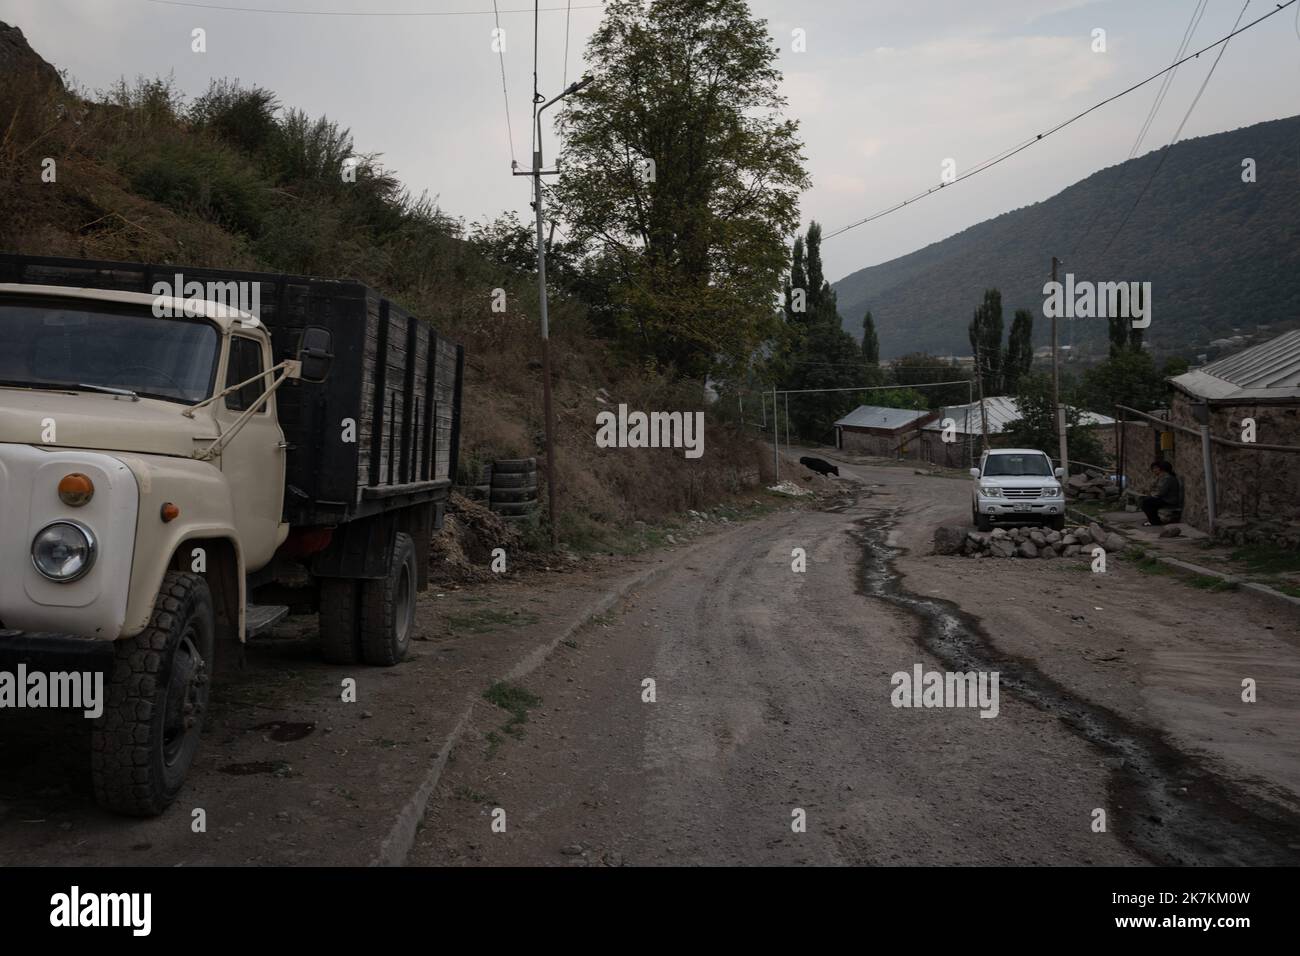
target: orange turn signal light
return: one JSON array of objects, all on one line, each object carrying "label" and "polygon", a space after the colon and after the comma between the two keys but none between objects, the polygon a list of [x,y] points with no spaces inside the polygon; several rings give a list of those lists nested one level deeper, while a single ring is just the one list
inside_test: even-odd
[{"label": "orange turn signal light", "polygon": [[58,485],[58,494],[61,501],[71,507],[79,507],[90,501],[94,493],[94,486],[89,477],[81,473],[70,473],[62,478]]},{"label": "orange turn signal light", "polygon": [[161,506],[160,515],[163,522],[170,522],[180,515],[180,509],[174,503],[166,502]]}]

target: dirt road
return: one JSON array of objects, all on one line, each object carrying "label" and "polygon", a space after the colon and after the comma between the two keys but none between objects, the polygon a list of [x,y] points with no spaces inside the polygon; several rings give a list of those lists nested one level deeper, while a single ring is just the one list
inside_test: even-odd
[{"label": "dirt road", "polygon": [[[852,494],[834,509],[780,514],[671,554],[668,571],[566,645],[495,705],[483,701],[450,758],[409,862],[415,864],[973,864],[1300,863],[1300,620],[1245,594],[1203,592],[1115,561],[1102,576],[1085,563],[978,560],[929,554],[935,525],[962,522],[969,512],[967,482],[913,474],[910,468],[840,466]],[[896,708],[890,675],[923,671],[997,671],[1001,689],[995,718],[974,707]],[[1258,681],[1259,703],[1241,702],[1242,678]]]}]

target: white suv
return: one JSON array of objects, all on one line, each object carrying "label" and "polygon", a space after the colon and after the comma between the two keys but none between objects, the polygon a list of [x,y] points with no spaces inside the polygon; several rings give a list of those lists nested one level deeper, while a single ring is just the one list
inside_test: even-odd
[{"label": "white suv", "polygon": [[980,467],[969,470],[975,480],[972,492],[972,517],[979,531],[989,531],[995,519],[1008,519],[1020,523],[1035,521],[1061,531],[1065,524],[1065,498],[1061,483],[1062,469],[1053,467],[1050,459],[1042,450],[1006,448],[986,451],[981,458]]}]

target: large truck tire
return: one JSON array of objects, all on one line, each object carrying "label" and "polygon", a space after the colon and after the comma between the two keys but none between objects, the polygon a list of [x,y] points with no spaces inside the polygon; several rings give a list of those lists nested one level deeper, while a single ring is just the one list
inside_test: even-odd
[{"label": "large truck tire", "polygon": [[319,593],[320,603],[318,621],[322,658],[329,664],[355,664],[361,657],[360,632],[360,583],[354,579],[322,578],[319,582]]},{"label": "large truck tire", "polygon": [[536,488],[537,480],[536,471],[530,472],[508,473],[494,475],[491,484],[492,489],[516,489],[531,486]]},{"label": "large truck tire", "polygon": [[415,549],[411,537],[404,533],[396,533],[388,576],[382,579],[361,581],[360,645],[365,663],[381,666],[393,666],[405,658],[414,629],[417,586],[417,573]]},{"label": "large truck tire", "polygon": [[530,457],[522,459],[499,459],[494,461],[492,465],[492,475],[495,480],[503,474],[512,473],[527,473],[536,471],[536,457]]},{"label": "large truck tire", "polygon": [[110,811],[135,816],[158,816],[177,797],[197,750],[210,692],[210,676],[215,647],[215,619],[209,587],[201,574],[169,571],[164,577],[148,626],[136,636],[116,642],[103,712],[92,728],[91,776],[97,803]]},{"label": "large truck tire", "polygon": [[494,504],[501,503],[526,503],[535,501],[537,496],[537,485],[523,488],[492,488],[490,501]]}]

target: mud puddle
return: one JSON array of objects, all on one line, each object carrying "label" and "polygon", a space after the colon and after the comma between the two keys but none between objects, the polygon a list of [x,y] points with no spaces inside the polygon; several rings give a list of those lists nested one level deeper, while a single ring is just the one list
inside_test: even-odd
[{"label": "mud puddle", "polygon": [[888,530],[897,512],[858,521],[853,535],[862,545],[858,593],[882,599],[914,616],[922,623],[920,643],[952,671],[1000,671],[1000,688],[1057,717],[1073,733],[1090,743],[1113,763],[1109,786],[1108,825],[1129,847],[1153,863],[1183,865],[1300,865],[1300,816],[1249,793],[1207,769],[1197,759],[1176,749],[1159,732],[1134,724],[1113,711],[1077,698],[1027,660],[998,651],[978,620],[950,601],[915,595],[902,588],[893,561],[900,551],[887,543]]}]

